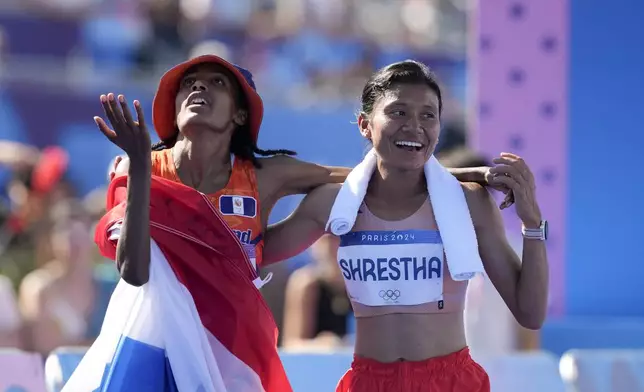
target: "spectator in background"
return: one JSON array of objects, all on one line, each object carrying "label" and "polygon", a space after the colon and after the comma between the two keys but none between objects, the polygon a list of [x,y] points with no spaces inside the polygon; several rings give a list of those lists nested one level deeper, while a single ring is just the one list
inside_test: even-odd
[{"label": "spectator in background", "polygon": [[294,272],[289,278],[286,289],[286,297],[284,313],[283,338],[283,347],[289,349],[328,349],[343,345],[343,339],[347,332],[347,326],[352,313],[351,306],[346,291],[343,278],[337,264],[332,245],[330,235],[325,235],[312,245],[311,250],[314,262]]},{"label": "spectator in background", "polygon": [[[96,293],[94,310],[91,321],[88,327],[87,338],[92,340],[98,337],[106,311],[113,292],[117,285],[120,278],[118,269],[114,268],[114,262],[111,260],[102,256],[98,248],[92,244],[90,258],[93,262],[93,277],[95,285]],[[83,206],[91,224],[90,237],[94,238],[96,227],[100,219],[106,212],[106,207],[107,187],[102,187],[96,189],[85,196],[83,200]],[[122,157],[115,157],[108,165],[107,181],[108,185],[113,175],[113,169],[116,165],[116,162]]]},{"label": "spectator in background", "polygon": [[0,274],[0,348],[5,347],[22,348],[22,321],[11,280]]},{"label": "spectator in background", "polygon": [[147,18],[150,25],[149,32],[144,40],[141,42],[136,59],[137,66],[143,71],[152,71],[165,68],[180,59],[185,58],[188,53],[188,47],[185,36],[187,27],[180,0],[148,0],[141,3],[145,9]]},{"label": "spectator in background", "polygon": [[28,242],[31,238],[29,231],[31,224],[39,218],[40,204],[37,199],[32,202],[32,178],[33,168],[37,165],[40,158],[40,154],[37,148],[20,143],[3,140],[0,144],[0,165],[10,172],[10,178],[5,187],[4,192],[8,198],[7,203],[3,203],[1,207],[0,220],[0,272],[10,277],[14,282],[23,276],[16,270],[23,262],[23,255],[29,255],[27,262],[31,265],[32,261],[33,246]]},{"label": "spectator in background", "polygon": [[[96,296],[96,289],[93,277],[93,269],[90,260],[91,243],[89,236],[89,223],[81,203],[68,201],[60,203],[53,208],[51,219],[55,224],[50,233],[50,237],[54,258],[43,266],[29,273],[21,283],[19,293],[20,304],[28,331],[28,348],[45,355],[57,347],[67,345],[84,345],[89,343],[88,332],[93,321]],[[100,325],[103,315],[98,315],[99,320],[93,324]]]},{"label": "spectator in background", "polygon": [[7,185],[6,192],[9,198],[9,205],[4,206],[0,222],[0,271],[12,280],[16,286],[27,273],[51,258],[50,242],[47,236],[47,219],[50,206],[60,200],[64,200],[74,193],[72,187],[64,178],[67,169],[68,159],[66,152],[56,147],[50,147],[40,151],[29,146],[7,141],[0,143],[0,161],[11,169],[12,177]]}]

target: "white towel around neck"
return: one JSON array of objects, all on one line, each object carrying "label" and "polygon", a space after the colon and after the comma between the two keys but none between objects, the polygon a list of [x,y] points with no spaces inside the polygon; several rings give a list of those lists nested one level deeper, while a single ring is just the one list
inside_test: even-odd
[{"label": "white towel around neck", "polygon": [[[478,246],[476,234],[462,187],[458,180],[432,156],[425,165],[424,169],[425,173],[431,202],[436,221],[440,232],[452,279],[459,281],[471,279],[478,273],[484,273],[484,268],[478,250]],[[348,233],[354,226],[359,208],[363,201],[371,178],[376,167],[376,152],[372,149],[366,156],[363,161],[354,168],[348,176],[337,195],[325,229],[338,236]]]}]

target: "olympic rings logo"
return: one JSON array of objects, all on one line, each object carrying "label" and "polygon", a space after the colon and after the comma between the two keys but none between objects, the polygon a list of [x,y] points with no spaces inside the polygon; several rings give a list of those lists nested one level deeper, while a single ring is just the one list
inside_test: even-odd
[{"label": "olympic rings logo", "polygon": [[401,294],[399,290],[395,289],[396,290],[380,290],[378,294],[381,299],[385,300],[391,300],[395,301],[399,298]]}]

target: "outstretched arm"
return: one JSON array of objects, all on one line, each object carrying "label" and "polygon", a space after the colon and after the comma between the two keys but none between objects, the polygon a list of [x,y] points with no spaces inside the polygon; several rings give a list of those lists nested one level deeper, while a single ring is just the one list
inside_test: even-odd
[{"label": "outstretched arm", "polygon": [[116,252],[116,263],[121,276],[129,285],[140,286],[148,282],[149,276],[150,254],[150,219],[149,215],[151,176],[151,165],[150,160],[140,162],[136,164],[130,164],[130,160],[124,159],[116,170],[117,175],[125,172],[128,176],[127,191],[127,197],[124,220],[115,236],[118,241]]},{"label": "outstretched arm", "polygon": [[265,233],[263,255],[263,263],[268,264],[284,260],[299,254],[310,246],[323,235],[330,211],[341,184],[328,184],[317,188],[308,194],[290,216],[278,223],[268,227]]},{"label": "outstretched arm", "polygon": [[488,167],[467,167],[465,168],[447,168],[448,171],[461,182],[472,182],[477,183],[483,186],[487,186],[488,184],[486,179],[486,175],[489,169]]},{"label": "outstretched arm", "polygon": [[106,115],[114,130],[110,129],[102,118],[96,116],[94,119],[99,129],[109,140],[127,153],[129,159],[121,161],[116,171],[119,174],[127,173],[128,177],[127,190],[127,201],[124,220],[122,226],[111,233],[111,239],[117,239],[116,261],[121,277],[128,283],[135,286],[140,286],[148,282],[149,276],[150,254],[150,217],[149,213],[151,178],[151,155],[150,138],[145,123],[140,103],[134,102],[138,121],[134,121],[125,99],[122,95],[116,97],[111,93],[106,96],[102,94],[101,101]]},{"label": "outstretched arm", "polygon": [[502,217],[493,199],[487,190],[475,184],[466,184],[466,194],[476,232],[480,254],[486,273],[517,321],[525,328],[536,330],[540,328],[545,318],[548,292],[548,266],[545,245],[542,241],[534,240],[524,240],[522,262],[508,243]]},{"label": "outstretched arm", "polygon": [[304,161],[288,156],[283,155],[260,159],[262,167],[259,172],[258,179],[260,194],[272,195],[270,197],[275,202],[279,199],[288,195],[305,194],[322,185],[343,183],[352,169],[344,167],[326,166]]},{"label": "outstretched arm", "polygon": [[[548,263],[545,242],[538,239],[524,239],[522,261],[508,244],[502,218],[489,193],[482,187],[467,183],[465,192],[476,231],[481,258],[488,276],[520,324],[529,329],[540,329],[546,315],[548,291]],[[510,188],[516,198],[516,213],[526,228],[539,229],[541,224],[541,213],[536,198],[536,188],[533,174],[522,158],[510,153],[502,153],[500,157],[493,160],[497,165],[494,170],[498,174],[494,180]]]},{"label": "outstretched arm", "polygon": [[[263,159],[262,160],[263,171],[269,171],[277,175],[270,175],[271,183],[280,183],[280,197],[297,194],[305,194],[318,187],[325,184],[342,183],[346,178],[352,169],[347,167],[325,166],[309,162],[299,160],[289,156],[277,156]],[[475,167],[471,168],[448,168],[449,172],[455,176],[461,182],[475,182],[484,186],[488,185],[487,181],[488,167]],[[274,181],[279,178],[280,181]]]}]

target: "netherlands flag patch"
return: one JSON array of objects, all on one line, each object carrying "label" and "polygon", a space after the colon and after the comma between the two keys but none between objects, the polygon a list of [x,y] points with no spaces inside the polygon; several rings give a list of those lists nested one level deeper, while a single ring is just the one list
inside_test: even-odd
[{"label": "netherlands flag patch", "polygon": [[257,204],[255,198],[249,196],[227,195],[221,195],[219,201],[219,206],[220,212],[224,215],[234,215],[254,218],[257,212],[256,209]]}]

